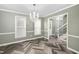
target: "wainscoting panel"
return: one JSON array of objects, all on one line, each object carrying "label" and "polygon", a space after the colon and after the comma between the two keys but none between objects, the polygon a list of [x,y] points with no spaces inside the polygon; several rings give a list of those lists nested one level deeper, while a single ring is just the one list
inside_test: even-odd
[{"label": "wainscoting panel", "polygon": [[70,48],[74,50],[79,51],[79,38],[77,38],[69,36],[68,39],[68,48]]},{"label": "wainscoting panel", "polygon": [[0,35],[0,44],[7,43],[9,43],[15,41],[15,34],[7,34],[9,35],[4,34],[6,35]]}]

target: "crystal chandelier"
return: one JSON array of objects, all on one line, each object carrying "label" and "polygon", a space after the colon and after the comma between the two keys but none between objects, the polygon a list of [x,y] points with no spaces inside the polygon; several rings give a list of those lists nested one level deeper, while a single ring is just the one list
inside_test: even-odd
[{"label": "crystal chandelier", "polygon": [[38,14],[36,4],[33,4],[33,8],[35,9],[31,12],[30,12],[29,16],[30,14],[30,18],[32,22],[37,21],[35,20],[39,19],[39,12]]}]

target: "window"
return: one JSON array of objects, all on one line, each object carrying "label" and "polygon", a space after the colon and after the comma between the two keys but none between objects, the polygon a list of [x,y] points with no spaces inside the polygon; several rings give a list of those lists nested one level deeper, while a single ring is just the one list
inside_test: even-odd
[{"label": "window", "polygon": [[35,21],[34,26],[34,34],[36,35],[40,35],[41,33],[41,20],[39,19]]},{"label": "window", "polygon": [[19,38],[26,37],[26,17],[22,16],[16,16],[15,19],[15,38]]}]

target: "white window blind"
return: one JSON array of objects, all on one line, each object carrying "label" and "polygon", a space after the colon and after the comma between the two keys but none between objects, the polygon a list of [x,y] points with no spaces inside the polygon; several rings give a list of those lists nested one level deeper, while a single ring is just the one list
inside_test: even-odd
[{"label": "white window blind", "polygon": [[26,36],[26,17],[22,16],[16,16],[15,19],[15,38],[27,37]]},{"label": "white window blind", "polygon": [[34,26],[34,34],[36,35],[40,35],[41,33],[41,20],[39,19],[35,21]]}]

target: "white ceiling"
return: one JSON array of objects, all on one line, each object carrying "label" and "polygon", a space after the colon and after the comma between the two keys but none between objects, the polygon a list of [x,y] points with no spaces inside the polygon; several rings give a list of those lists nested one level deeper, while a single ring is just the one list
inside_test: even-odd
[{"label": "white ceiling", "polygon": [[[36,7],[40,15],[40,17],[42,17],[46,16],[51,13],[55,12],[55,11],[66,7],[72,5],[70,4],[37,4]],[[0,9],[7,9],[16,11],[20,12],[25,13],[28,15],[30,11],[32,11],[34,9],[32,4],[0,4]]]}]

